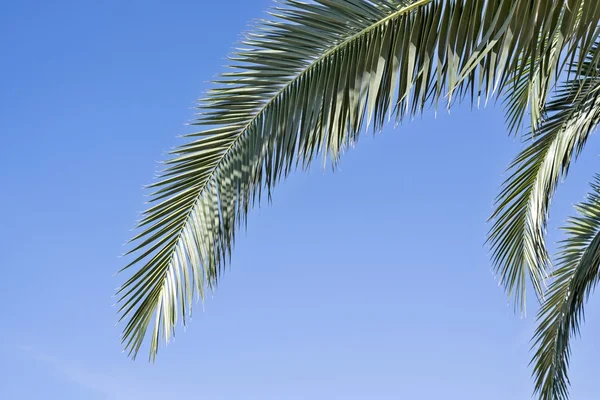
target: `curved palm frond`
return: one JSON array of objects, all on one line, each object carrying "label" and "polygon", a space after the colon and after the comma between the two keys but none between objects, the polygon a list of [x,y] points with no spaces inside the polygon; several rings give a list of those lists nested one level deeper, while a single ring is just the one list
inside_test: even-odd
[{"label": "curved palm frond", "polygon": [[565,229],[568,237],[563,243],[558,260],[559,267],[553,275],[554,279],[548,291],[549,295],[538,315],[539,325],[535,332],[534,345],[535,354],[532,360],[534,366],[535,390],[541,400],[568,400],[568,368],[570,357],[570,336],[579,334],[579,327],[584,315],[584,304],[600,279],[600,176],[597,176],[587,200],[576,206],[579,216],[571,219]]},{"label": "curved palm frond", "polygon": [[[152,322],[150,356],[154,359],[161,339],[168,342],[180,317],[186,323],[194,296],[203,297],[205,287],[214,288],[230,255],[237,227],[245,222],[250,207],[261,198],[263,189],[269,194],[277,181],[299,166],[308,167],[318,154],[328,155],[335,164],[348,145],[356,141],[364,125],[372,124],[377,131],[394,112],[397,120],[417,113],[447,96],[449,104],[455,98],[491,96],[496,83],[531,59],[542,57],[551,50],[541,45],[558,31],[565,32],[561,54],[570,55],[589,41],[586,32],[600,20],[600,8],[593,0],[378,0],[318,0],[306,3],[294,0],[281,0],[283,6],[272,9],[273,20],[261,22],[232,57],[232,71],[224,73],[200,105],[201,114],[196,124],[206,127],[202,131],[187,136],[193,140],[175,149],[159,181],[153,185],[152,207],[144,213],[131,252],[136,258],[123,269],[137,268],[120,290],[121,319],[127,319],[122,342],[135,358]],[[586,9],[585,18],[574,19],[574,10]]]},{"label": "curved palm frond", "polygon": [[535,131],[543,116],[549,91],[558,80],[560,74],[569,60],[577,76],[581,73],[580,68],[589,56],[588,52],[593,46],[600,34],[600,27],[586,24],[587,21],[578,21],[582,18],[585,20],[589,18],[591,12],[590,7],[599,7],[589,2],[587,3],[573,4],[573,7],[580,7],[578,12],[573,14],[560,14],[556,23],[564,27],[571,24],[589,27],[586,40],[582,44],[580,51],[565,55],[561,53],[566,39],[564,29],[555,30],[553,36],[545,35],[539,38],[538,42],[545,51],[539,52],[536,57],[530,57],[509,75],[506,76],[507,81],[500,84],[504,90],[507,123],[510,134],[517,134],[523,124],[525,115],[529,113],[531,130]]},{"label": "curved palm frond", "polygon": [[498,267],[503,284],[511,291],[526,286],[526,270],[531,271],[532,281],[538,294],[543,292],[543,285],[550,263],[545,241],[545,234],[549,205],[559,180],[566,175],[573,159],[579,154],[596,124],[600,113],[600,71],[598,67],[598,58],[600,54],[597,43],[588,51],[586,60],[579,67],[584,75],[568,81],[556,92],[556,96],[543,111],[544,116],[537,129],[530,133],[527,139],[530,143],[516,158],[510,165],[511,174],[503,184],[503,188],[496,201],[496,209],[491,218],[495,221],[490,231],[488,240],[492,247],[492,259]]},{"label": "curved palm frond", "polygon": [[513,72],[506,83],[502,85],[505,96],[504,102],[507,124],[509,133],[517,135],[521,128],[526,115],[529,111],[531,129],[536,130],[542,117],[543,110],[546,105],[547,95],[556,79],[556,73],[561,69],[558,62],[560,55],[558,51],[562,45],[562,37],[561,32],[556,32],[550,43],[551,49],[548,55],[549,61],[543,58],[529,59],[522,69]]}]

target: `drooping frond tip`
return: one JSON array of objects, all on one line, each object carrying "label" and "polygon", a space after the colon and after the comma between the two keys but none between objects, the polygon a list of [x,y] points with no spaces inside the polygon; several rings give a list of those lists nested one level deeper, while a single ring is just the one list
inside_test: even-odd
[{"label": "drooping frond tip", "polygon": [[336,162],[345,148],[356,141],[364,126],[370,124],[378,131],[392,114],[399,120],[443,99],[490,97],[499,83],[508,81],[511,74],[529,60],[544,57],[549,50],[527,38],[548,38],[561,28],[565,32],[562,50],[568,55],[572,46],[584,44],[585,38],[580,28],[590,21],[579,17],[576,25],[566,16],[556,26],[557,14],[571,16],[573,9],[591,9],[590,1],[542,0],[523,1],[503,0],[319,0],[306,3],[294,0],[284,0],[271,11],[272,19],[260,23],[231,57],[232,68],[222,74],[200,105],[200,115],[196,123],[203,131],[187,135],[190,141],[174,150],[158,182],[152,185],[152,205],[142,216],[130,255],[134,259],[123,269],[136,269],[120,290],[121,318],[126,320],[123,342],[130,355],[135,356],[143,343],[147,330],[151,329],[150,352],[153,359],[160,343],[172,337],[179,318],[185,322],[190,313],[194,296],[202,297],[206,287],[214,287],[231,252],[236,230],[255,201],[298,166],[308,166],[321,153]]},{"label": "drooping frond tip", "polygon": [[548,296],[538,315],[539,326],[536,330],[533,345],[534,355],[532,362],[534,369],[535,391],[541,400],[567,400],[569,383],[568,370],[571,352],[570,347],[571,337],[579,333],[579,327],[584,317],[584,303],[600,279],[600,177],[597,176],[587,200],[576,206],[579,215],[569,220],[565,230],[567,237],[562,244],[558,259],[558,267],[553,276],[553,280],[548,292]]},{"label": "drooping frond tip", "polygon": [[543,116],[531,134],[526,137],[527,145],[512,163],[509,169],[510,174],[497,198],[496,209],[491,218],[494,222],[489,234],[489,242],[492,247],[492,256],[502,283],[517,298],[523,310],[525,287],[529,275],[539,297],[543,297],[545,289],[544,283],[551,268],[545,237],[550,203],[559,182],[567,173],[571,164],[582,149],[597,122],[599,108],[600,72],[599,68],[600,56],[597,44],[592,44],[582,62],[572,71],[573,77],[558,88],[553,99],[543,109]]}]

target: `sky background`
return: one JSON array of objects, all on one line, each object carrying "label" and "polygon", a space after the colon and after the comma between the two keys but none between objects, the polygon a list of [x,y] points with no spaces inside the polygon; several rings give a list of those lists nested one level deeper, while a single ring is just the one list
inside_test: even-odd
[{"label": "sky background", "polygon": [[[223,70],[226,55],[253,18],[262,17],[271,0],[193,1],[3,1],[0,17],[0,133],[2,140],[0,207],[0,399],[144,400],[201,398],[214,400],[395,399],[503,400],[531,398],[529,340],[534,326],[535,304],[530,300],[527,320],[517,317],[492,275],[485,240],[492,205],[506,166],[522,144],[506,135],[500,106],[472,112],[465,107],[424,117],[394,129],[390,124],[380,136],[364,135],[356,148],[345,156],[337,173],[318,168],[295,174],[276,189],[272,206],[265,205],[251,213],[247,235],[240,235],[229,270],[202,313],[200,304],[188,330],[178,329],[176,341],[160,351],[156,365],[146,363],[145,353],[134,363],[121,352],[114,294],[123,279],[113,274],[125,263],[119,256],[145,200],[142,186],[150,182],[158,162],[178,141],[174,136],[191,131],[184,124],[193,118],[195,100],[208,88],[207,81]],[[582,339],[575,342],[571,369],[574,400],[597,399],[600,318],[599,295],[590,301]],[[583,198],[598,161],[598,140],[592,140],[553,204],[549,234],[551,241],[560,238],[557,228],[572,211],[572,204]]]}]

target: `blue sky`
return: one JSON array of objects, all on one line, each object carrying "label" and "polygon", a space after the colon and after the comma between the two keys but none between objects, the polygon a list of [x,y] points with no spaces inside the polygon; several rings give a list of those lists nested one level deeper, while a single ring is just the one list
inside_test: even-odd
[{"label": "blue sky", "polygon": [[[133,363],[121,351],[113,294],[122,279],[113,275],[124,262],[118,257],[145,200],[142,185],[150,182],[157,165],[193,116],[194,103],[226,62],[225,57],[251,19],[261,17],[271,0],[234,1],[23,1],[3,3],[0,19],[2,86],[0,93],[0,132],[2,136],[0,254],[3,278],[0,284],[0,398],[21,399],[170,399],[205,398],[213,400],[394,399],[506,400],[530,398],[529,339],[534,325],[535,305],[531,300],[527,319],[517,318],[491,273],[485,241],[486,224],[504,169],[521,144],[506,135],[499,106],[471,113],[466,107],[423,117],[376,136],[364,135],[356,148],[347,154],[336,174],[317,168],[293,175],[274,192],[274,203],[252,211],[247,235],[240,235],[231,266],[217,292],[198,311],[186,332],[180,329],[174,342],[161,350],[156,365],[148,364],[143,356]],[[583,337],[575,343],[572,365],[573,399],[593,400],[600,350],[594,339],[600,331],[598,296],[589,303]],[[597,142],[593,140],[554,201],[550,229],[550,240],[561,238],[556,229],[584,195],[598,159]]]}]

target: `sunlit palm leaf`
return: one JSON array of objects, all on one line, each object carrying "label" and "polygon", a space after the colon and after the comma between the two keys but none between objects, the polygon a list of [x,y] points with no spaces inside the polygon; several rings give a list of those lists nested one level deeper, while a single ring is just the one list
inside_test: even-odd
[{"label": "sunlit palm leaf", "polygon": [[[536,130],[542,116],[542,112],[545,106],[548,94],[557,77],[557,72],[561,70],[559,63],[560,54],[557,50],[563,46],[561,32],[557,31],[554,37],[550,42],[551,49],[548,55],[541,55],[536,59],[529,59],[522,69],[515,70],[503,87],[506,118],[508,129],[511,134],[517,135],[522,127],[525,117],[529,111],[531,129]],[[544,56],[549,57],[547,61]]]},{"label": "sunlit palm leaf", "polygon": [[[581,24],[579,18],[586,19],[590,17],[590,7],[598,7],[595,3],[587,2],[578,4],[572,3],[571,7],[579,7],[579,12],[573,13],[559,14],[556,24],[563,27],[553,31],[555,35],[544,35],[539,40],[540,46],[546,50],[538,52],[536,57],[529,57],[521,68],[514,70],[510,76],[508,82],[502,84],[505,91],[507,108],[506,110],[508,126],[511,133],[517,133],[521,126],[528,110],[530,117],[530,126],[532,130],[536,129],[542,117],[548,94],[553,84],[557,81],[565,63],[569,61],[575,66],[575,74],[579,74],[579,68],[583,63],[589,49],[599,35],[598,26]],[[588,26],[587,36],[579,53],[572,53],[566,57],[561,53],[565,42],[568,38],[565,34],[566,26]]]},{"label": "sunlit palm leaf", "polygon": [[579,154],[596,122],[597,115],[600,111],[598,101],[600,82],[598,75],[598,46],[593,46],[588,53],[587,59],[580,65],[586,76],[568,81],[556,94],[555,99],[548,104],[544,111],[546,115],[537,129],[532,132],[528,138],[529,144],[517,157],[510,166],[511,173],[497,199],[497,208],[492,217],[495,222],[490,232],[489,239],[493,249],[493,260],[499,266],[503,284],[515,291],[526,284],[526,270],[532,271],[532,280],[539,294],[543,289],[544,273],[549,270],[549,259],[545,242],[545,231],[549,205],[560,178],[566,174],[573,158]]},{"label": "sunlit palm leaf", "polygon": [[558,260],[558,268],[553,275],[553,281],[548,292],[548,297],[538,315],[539,325],[535,334],[534,344],[535,354],[533,360],[536,392],[541,400],[568,400],[568,386],[569,382],[567,373],[570,357],[570,336],[579,334],[579,327],[584,315],[584,304],[600,278],[600,177],[596,177],[592,192],[586,201],[576,206],[579,216],[571,219],[565,229],[568,237],[563,243]]},{"label": "sunlit palm leaf", "polygon": [[[136,266],[136,271],[120,290],[122,318],[127,319],[123,341],[130,354],[136,355],[154,317],[149,354],[154,358],[160,338],[169,341],[179,317],[186,322],[195,295],[202,297],[204,288],[215,286],[232,249],[236,227],[245,221],[249,209],[265,190],[269,193],[277,181],[299,165],[307,167],[318,154],[328,155],[335,164],[348,144],[356,142],[365,122],[378,131],[393,111],[397,119],[417,113],[447,96],[447,102],[468,95],[474,98],[491,96],[496,84],[534,59],[549,53],[550,49],[543,45],[560,30],[565,38],[560,54],[573,55],[576,48],[589,46],[587,32],[599,21],[600,7],[592,0],[540,0],[524,1],[502,0],[378,0],[321,0],[308,3],[284,0],[281,8],[272,9],[273,20],[261,22],[232,57],[232,71],[224,74],[200,105],[201,114],[197,123],[206,129],[188,136],[194,140],[177,148],[158,182],[154,184],[153,205],[143,216],[131,252],[135,258],[125,269]],[[582,19],[570,18],[576,11],[586,9]]]}]

